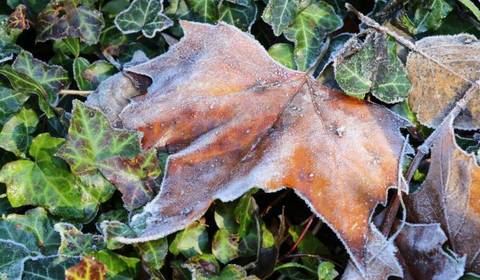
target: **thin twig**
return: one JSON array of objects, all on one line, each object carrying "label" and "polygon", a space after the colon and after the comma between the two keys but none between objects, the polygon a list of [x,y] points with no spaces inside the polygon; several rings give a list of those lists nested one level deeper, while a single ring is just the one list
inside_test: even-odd
[{"label": "thin twig", "polygon": [[60,90],[59,94],[62,95],[70,95],[87,96],[94,92],[93,91],[81,90]]},{"label": "thin twig", "polygon": [[[389,35],[402,45],[432,61],[440,67],[467,82],[472,86],[464,93],[461,99],[456,102],[454,106],[440,124],[417,149],[417,152],[409,166],[406,176],[406,184],[408,186],[413,177],[414,174],[422,160],[429,152],[433,143],[437,138],[442,128],[457,117],[461,111],[465,109],[470,100],[475,96],[474,94],[480,87],[480,80],[473,81],[463,76],[428,54],[417,48],[414,43],[382,25],[358,11],[351,4],[347,3],[345,5],[347,10],[353,13],[365,24],[381,32]],[[382,233],[388,237],[391,230],[392,226],[401,204],[400,198],[395,196],[389,207],[382,223]]]}]

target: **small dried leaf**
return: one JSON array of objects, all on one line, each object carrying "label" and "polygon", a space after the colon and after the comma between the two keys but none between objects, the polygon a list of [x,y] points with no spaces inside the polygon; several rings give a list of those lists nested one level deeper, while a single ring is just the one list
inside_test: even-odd
[{"label": "small dried leaf", "polygon": [[[449,72],[423,56],[414,52],[409,54],[406,65],[409,78],[412,84],[409,99],[410,106],[417,115],[419,122],[430,127],[437,127],[469,87],[470,83],[460,77],[475,81],[480,78],[480,60],[476,59],[480,56],[480,41],[472,35],[461,34],[450,36],[434,36],[424,38],[416,42],[416,47],[451,69],[454,73]],[[477,90],[474,98],[469,102],[466,109],[455,120],[455,127],[463,129],[475,129],[480,128],[480,94]]]},{"label": "small dried leaf", "polygon": [[467,255],[466,271],[480,273],[480,258],[478,253],[480,249],[480,169],[473,154],[466,154],[456,143],[453,128],[453,119],[449,119],[440,128],[439,135],[431,150],[431,162],[428,174],[419,191],[410,195],[407,200],[409,221],[420,223],[440,223],[442,228],[445,233],[454,252],[460,255]]},{"label": "small dried leaf", "polygon": [[455,255],[451,256],[442,249],[442,245],[448,240],[439,224],[414,224],[406,223],[395,240],[395,243],[399,250],[400,258],[405,274],[405,279],[416,279],[420,280],[427,279],[459,279],[463,274],[465,262],[465,258],[461,258]]}]

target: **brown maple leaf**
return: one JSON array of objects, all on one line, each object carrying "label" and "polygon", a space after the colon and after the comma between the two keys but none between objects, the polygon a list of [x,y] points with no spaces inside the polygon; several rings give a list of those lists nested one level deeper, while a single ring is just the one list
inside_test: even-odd
[{"label": "brown maple leaf", "polygon": [[456,143],[453,128],[453,118],[449,118],[439,129],[439,134],[433,144],[430,168],[428,174],[419,191],[410,195],[406,201],[410,221],[422,223],[440,223],[448,238],[452,249],[459,254],[467,256],[466,271],[480,273],[480,168],[477,164],[474,155],[465,153]]},{"label": "brown maple leaf", "polygon": [[[195,23],[182,22],[185,34],[182,40],[163,55],[127,70],[128,77],[119,74],[107,80],[89,99],[88,103],[105,111],[110,120],[122,123],[125,128],[143,131],[143,148],[157,147],[173,153],[168,160],[160,194],[144,208],[142,213],[134,217],[131,224],[139,234],[137,238],[119,238],[122,242],[131,243],[157,239],[183,228],[203,215],[213,200],[231,201],[255,186],[269,192],[291,187],[304,199],[314,212],[338,234],[361,273],[368,276],[367,263],[379,256],[392,258],[393,265],[382,276],[403,274],[392,253],[388,256],[380,254],[389,244],[369,221],[376,204],[385,202],[387,189],[396,186],[399,162],[404,139],[398,129],[406,123],[383,107],[348,97],[339,92],[319,85],[305,73],[289,70],[272,60],[260,44],[248,35],[229,25],[221,24],[215,26]],[[133,91],[128,79],[147,76],[151,79],[147,94],[135,97],[125,106]]]}]

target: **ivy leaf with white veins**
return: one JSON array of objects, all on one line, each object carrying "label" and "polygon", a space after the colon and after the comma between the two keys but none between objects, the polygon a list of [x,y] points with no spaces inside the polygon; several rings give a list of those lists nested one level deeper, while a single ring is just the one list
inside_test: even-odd
[{"label": "ivy leaf with white veins", "polygon": [[[416,35],[430,30],[434,30],[438,29],[441,25],[443,21],[447,16],[454,8],[445,0],[428,0],[424,1],[412,1],[410,5],[405,5],[411,8],[411,11],[405,11],[401,16],[400,20],[401,22],[411,34]],[[413,16],[409,16],[410,13]]]},{"label": "ivy leaf with white veins", "polygon": [[324,1],[313,1],[308,6],[300,10],[290,25],[284,32],[286,38],[295,43],[294,54],[295,59],[298,69],[302,71],[308,70],[315,62],[321,51],[325,37],[329,33],[341,28],[343,24],[341,17],[336,14],[334,8]]},{"label": "ivy leaf with white veins", "polygon": [[16,58],[12,65],[13,70],[26,75],[31,78],[42,86],[48,94],[48,100],[49,104],[56,105],[58,98],[58,92],[60,89],[68,87],[70,80],[67,71],[60,66],[56,65],[50,65],[38,59],[34,58],[32,54],[26,51],[22,51]]},{"label": "ivy leaf with white veins", "polygon": [[405,99],[408,95],[411,84],[407,77],[405,68],[396,53],[396,42],[387,38],[384,34],[378,33],[370,33],[362,44],[359,42],[357,37],[350,39],[346,44],[341,54],[337,56],[334,62],[335,72],[335,78],[339,86],[349,95],[362,98],[369,92],[382,101],[386,103],[396,103]]},{"label": "ivy leaf with white veins", "polygon": [[250,32],[251,28],[254,23],[256,19],[257,11],[257,7],[254,1],[250,0],[247,5],[234,4],[230,2],[226,1],[222,1],[218,8],[219,16],[219,20],[235,26],[245,31]]},{"label": "ivy leaf with white veins", "polygon": [[80,3],[68,0],[51,1],[44,10],[37,16],[37,31],[38,31],[36,40],[40,42],[44,42],[48,40],[55,40],[70,37],[80,38],[80,40],[90,45],[96,44],[99,39],[101,31],[104,26],[104,22],[102,14],[99,11],[90,9],[84,6],[76,6]]},{"label": "ivy leaf with white veins", "polygon": [[118,100],[114,94],[122,91],[127,76],[115,75],[104,81],[97,91],[88,97],[89,103],[98,108],[115,108],[109,112],[109,118],[120,120],[119,126],[143,132],[142,144],[144,149],[153,147],[173,153],[168,159],[160,193],[144,207],[142,212],[132,217],[131,226],[137,233],[137,238],[116,238],[120,242],[133,243],[157,239],[184,228],[202,216],[214,200],[231,201],[256,186],[270,192],[286,187],[294,189],[335,232],[344,243],[354,262],[368,279],[367,261],[380,255],[392,264],[391,269],[384,271],[384,276],[402,274],[391,250],[383,250],[386,242],[380,233],[371,227],[370,219],[377,204],[385,202],[387,190],[397,184],[397,177],[404,139],[399,130],[406,122],[382,106],[361,101],[320,85],[305,73],[290,70],[273,61],[263,47],[249,35],[230,25],[224,24],[213,25],[182,22],[185,36],[165,54],[127,69],[139,82],[148,76],[150,83],[146,94],[132,98],[130,103]]},{"label": "ivy leaf with white veins", "polygon": [[38,247],[43,255],[54,255],[57,253],[57,249],[60,244],[60,236],[54,229],[54,221],[43,208],[35,208],[25,212],[23,215],[15,214],[10,214],[4,219],[14,225],[15,225],[16,230],[21,231],[29,232],[34,235]]},{"label": "ivy leaf with white veins", "polygon": [[68,167],[64,161],[53,156],[60,146],[64,143],[64,139],[51,137],[48,133],[37,135],[33,140],[29,152],[33,160],[19,160],[8,163],[0,170],[0,181],[7,185],[7,196],[12,206],[17,207],[28,205],[37,205],[45,208],[55,215],[70,219],[74,219],[83,221],[91,219],[95,215],[99,204],[109,199],[116,189],[101,177],[95,178],[95,174],[81,178],[77,177],[70,173]]},{"label": "ivy leaf with white veins", "polygon": [[196,21],[203,22],[213,23],[217,22],[218,18],[218,10],[217,8],[218,4],[218,0],[185,0],[187,5],[190,10],[191,14],[188,15],[188,17]]},{"label": "ivy leaf with white veins", "polygon": [[39,120],[34,110],[30,109],[23,108],[19,112],[7,121],[3,127],[0,133],[0,148],[11,152],[20,157],[25,157],[32,140],[32,135],[35,130]]},{"label": "ivy leaf with white veins", "polygon": [[173,25],[173,21],[163,14],[163,3],[159,0],[134,0],[127,9],[119,13],[115,18],[115,24],[120,31],[124,34],[129,34],[141,31],[146,38],[153,38],[157,32],[160,32],[168,28]]},{"label": "ivy leaf with white veins", "polygon": [[84,174],[94,171],[99,167],[98,163],[107,159],[116,157],[131,158],[139,154],[141,150],[139,143],[139,134],[135,132],[117,129],[113,129],[103,113],[88,106],[77,100],[73,102],[72,118],[66,142],[59,150],[57,154],[69,163],[74,174]]},{"label": "ivy leaf with white veins", "polygon": [[267,5],[262,15],[263,20],[271,25],[275,36],[279,36],[283,33],[290,23],[295,17],[297,10],[299,4],[297,0],[270,0]]}]

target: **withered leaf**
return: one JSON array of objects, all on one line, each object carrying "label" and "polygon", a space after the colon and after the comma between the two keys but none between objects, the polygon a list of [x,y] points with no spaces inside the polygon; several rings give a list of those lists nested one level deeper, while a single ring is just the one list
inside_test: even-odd
[{"label": "withered leaf", "polygon": [[449,240],[451,247],[456,253],[467,256],[466,271],[480,273],[480,259],[479,255],[480,241],[480,169],[473,154],[466,154],[456,143],[453,128],[453,119],[450,118],[441,126],[437,140],[433,143],[430,167],[426,178],[419,191],[410,195],[406,202],[410,221],[418,223],[440,223]]},{"label": "withered leaf", "polygon": [[[225,24],[213,25],[181,22],[186,36],[166,54],[128,69],[131,78],[150,77],[150,85],[146,94],[132,98],[129,104],[121,96],[128,77],[117,75],[105,81],[104,91],[100,90],[89,97],[89,105],[101,108],[114,108],[106,113],[110,120],[120,120],[124,127],[141,131],[144,135],[142,144],[144,148],[157,147],[174,153],[168,160],[160,194],[144,208],[143,212],[133,217],[131,225],[138,233],[138,238],[118,238],[121,242],[132,243],[157,239],[183,228],[203,215],[213,200],[231,201],[257,185],[270,193],[286,187],[293,188],[338,235],[362,273],[367,275],[366,266],[369,240],[379,240],[369,221],[375,205],[386,200],[386,191],[397,183],[398,162],[404,140],[399,131],[404,122],[383,107],[358,100],[321,86],[304,73],[290,70],[273,61],[260,44],[234,27]],[[385,276],[391,274],[402,275],[398,269],[385,272]]]},{"label": "withered leaf", "polygon": [[442,246],[447,240],[447,239],[439,224],[416,224],[406,223],[395,240],[395,243],[401,256],[400,260],[404,269],[404,279],[408,280],[439,279],[458,279],[462,276],[465,262],[465,258],[461,258],[455,255],[451,256],[444,251]]},{"label": "withered leaf", "polygon": [[[417,118],[421,123],[430,127],[437,127],[470,86],[468,80],[475,81],[480,78],[480,59],[480,42],[475,36],[466,34],[449,36],[437,36],[427,37],[416,42],[417,48],[453,70],[457,75],[450,72],[421,55],[415,52],[410,53],[407,60],[407,69],[409,78],[412,84],[409,97],[409,103],[413,111],[417,114]],[[468,104],[466,109],[455,119],[455,127],[465,129],[473,129],[480,128],[480,95],[478,91],[475,97]]]}]

